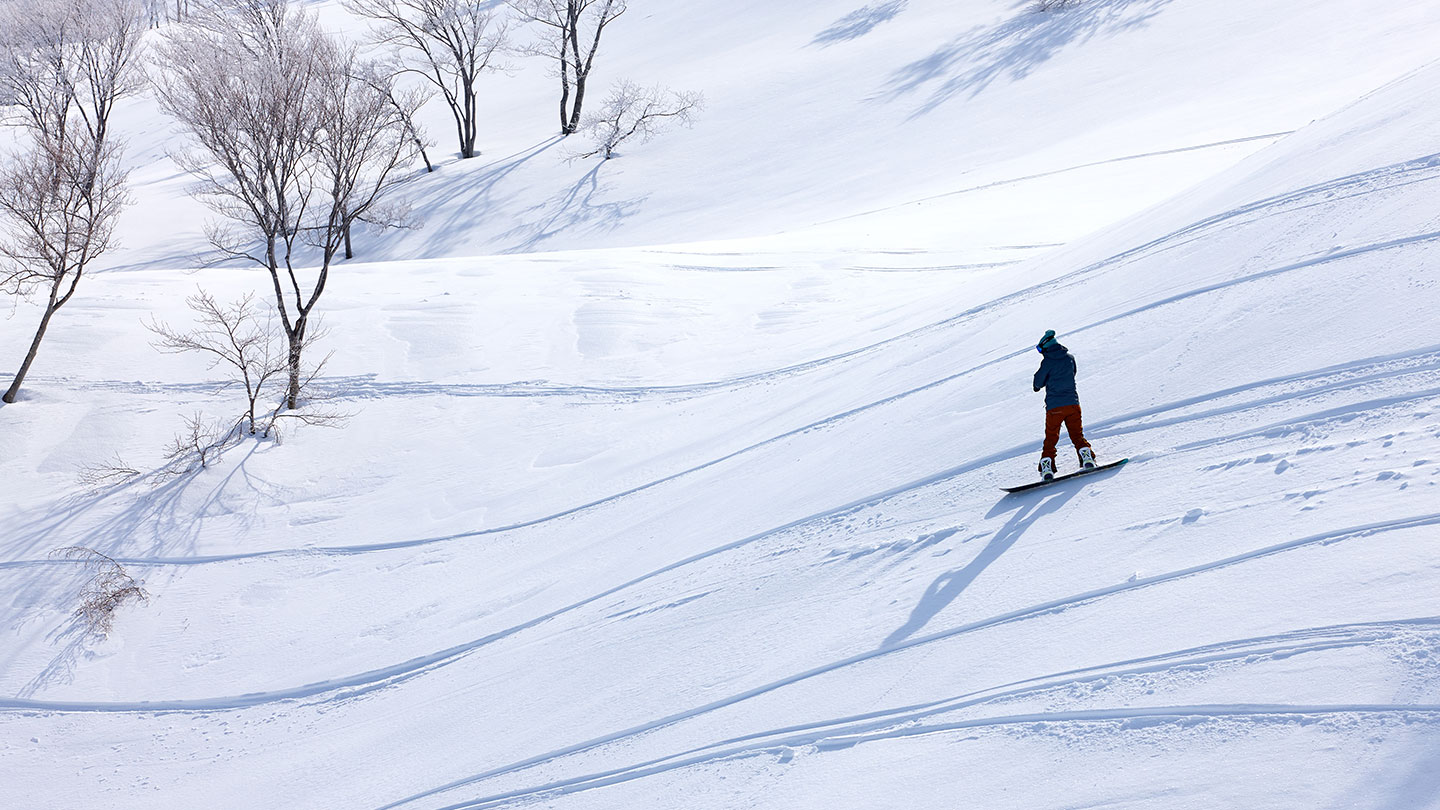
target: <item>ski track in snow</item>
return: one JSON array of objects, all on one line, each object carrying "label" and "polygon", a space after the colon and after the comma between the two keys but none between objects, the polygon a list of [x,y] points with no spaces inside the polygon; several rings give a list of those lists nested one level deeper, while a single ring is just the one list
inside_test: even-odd
[{"label": "ski track in snow", "polygon": [[[791,522],[697,554],[531,620],[453,647],[391,666],[286,689],[215,698],[108,703],[73,703],[22,699],[0,700],[0,711],[49,711],[150,712],[234,710],[269,703],[328,696],[326,700],[343,700],[392,685],[453,662],[482,647],[540,625],[678,569],[780,533],[1013,459],[1032,450],[1027,443]],[[1431,375],[1440,368],[1440,344],[1411,351],[1358,360],[1189,397],[1094,423],[1093,434],[1102,437],[1149,431],[1275,405],[1292,408],[1304,399],[1396,381],[1415,375]],[[187,558],[121,558],[130,565],[192,565],[321,554],[348,555],[403,548],[521,529],[618,500],[780,440],[985,368],[986,364],[772,438],[691,469],[594,502],[525,523],[449,536],[362,546],[282,550]],[[972,625],[922,637],[869,655],[847,660],[762,688],[752,694],[759,694],[835,668],[1006,621],[1012,621],[1105,596],[1311,544],[1440,522],[1440,515],[1425,515],[1313,536],[1197,567],[1039,605]],[[1389,406],[1440,397],[1440,387],[1400,386],[1405,393],[1293,416],[1283,421],[1178,446],[1182,451]],[[1155,417],[1217,401],[1259,393],[1266,394],[1228,405],[1160,419]],[[54,560],[0,562],[0,568],[73,564]],[[1170,303],[1194,293],[1166,298],[1158,304]]]},{"label": "ski track in snow", "polygon": [[1293,134],[1294,130],[1283,131],[1170,149],[1145,152],[1085,163],[1060,169],[1000,180],[911,200],[906,202],[849,215],[821,222],[816,225],[826,225],[865,217],[923,203],[1075,172],[1097,167],[1157,157],[1167,156],[1268,140],[1272,141]]},{"label": "ski track in snow", "polygon": [[[1004,624],[1063,612],[1107,597],[1170,582],[1308,546],[1323,545],[1395,531],[1440,525],[1440,513],[1320,534],[1149,577],[1036,604],[843,659],[670,716],[472,776],[383,806],[381,810],[397,807],[430,796],[647,734],[846,667]],[[864,721],[865,727],[844,732],[867,731],[950,711],[1026,693],[1052,689],[1112,675],[1152,672],[1257,655],[1281,655],[1372,644],[1389,637],[1385,631],[1401,627],[1440,630],[1440,617],[1425,617],[1401,622],[1382,622],[1303,629],[1288,633],[1203,646],[1043,676],[920,705],[749,735],[705,747],[724,747],[746,740],[821,727],[825,732],[765,743],[761,748],[812,744],[841,732],[828,728]],[[752,747],[744,747],[673,764],[661,770],[743,753]],[[1374,711],[1416,711],[1432,714],[1440,713],[1440,706],[1392,705]],[[1048,714],[1055,719],[1106,719],[1103,711]],[[1136,709],[1136,717],[1204,714]],[[518,798],[521,794],[507,795],[452,807],[485,806],[486,801]],[[1368,710],[1351,707],[1332,707],[1314,710],[1323,713]],[[967,727],[969,723],[952,726],[928,727],[916,733]],[[648,776],[655,763],[636,765]],[[685,757],[696,752],[688,751],[674,756]],[[554,786],[535,789],[540,793]]]},{"label": "ski track in snow", "polygon": [[[1232,227],[1265,216],[1336,202],[1336,196],[1354,196],[1410,184],[1440,180],[1440,152],[1409,161],[1301,188],[1231,209],[1053,279],[1017,290],[943,319],[853,349],[796,364],[709,381],[676,385],[607,386],[528,381],[500,383],[444,384],[410,381],[378,382],[373,375],[346,378],[324,377],[318,379],[342,398],[370,398],[388,396],[567,397],[624,403],[655,396],[683,398],[737,389],[799,375],[884,349],[901,342],[962,324],[1041,295],[1061,291],[1097,273],[1114,269],[1127,261],[1184,246],[1220,227]],[[1192,289],[1071,330],[1078,333],[1181,300],[1263,278],[1374,252],[1440,240],[1440,230],[1374,243]],[[174,383],[111,380],[82,380],[34,375],[36,381],[62,382],[75,387],[131,394],[213,391],[220,382]],[[1024,355],[1028,350],[1017,350],[989,361],[993,363]],[[984,368],[984,364],[959,373],[956,377]],[[946,382],[953,378],[944,378],[931,384]]]},{"label": "ski track in snow", "polygon": [[[1389,705],[1383,704],[1295,705],[1289,704],[1203,704],[1191,705],[1044,712],[975,719],[875,731],[857,730],[835,735],[782,737],[762,747],[742,746],[669,759],[551,782],[535,787],[442,806],[437,810],[476,810],[605,787],[680,769],[724,760],[767,755],[781,756],[796,747],[809,746],[820,752],[848,749],[860,744],[966,730],[1059,723],[1123,724],[1129,728],[1143,728],[1166,724],[1193,724],[1198,721],[1238,721],[1303,722],[1340,715],[1399,717],[1403,722],[1440,726],[1440,704]],[[391,810],[424,797],[418,796],[383,806],[377,810]]]},{"label": "ski track in snow", "polygon": [[[1099,439],[1185,424],[1273,405],[1287,405],[1323,394],[1363,388],[1379,382],[1440,371],[1440,343],[1411,351],[1362,359],[1232,387],[1185,398],[1091,423],[1086,431]],[[682,471],[600,499],[531,520],[482,530],[374,544],[327,547],[312,547],[185,557],[116,557],[121,563],[143,566],[186,566],[317,554],[343,556],[409,548],[515,531],[571,516],[644,492],[767,446],[975,372],[989,363],[778,435]],[[1230,435],[1181,444],[1173,449],[1186,450],[1274,431],[1285,427],[1440,396],[1440,387],[1403,386],[1404,393],[1297,416]],[[770,532],[822,518],[1014,459],[1034,450],[1028,442],[804,518]],[[1150,421],[1153,417],[1245,394],[1261,393],[1274,388],[1276,393],[1209,410]],[[47,559],[0,562],[0,570],[19,567],[75,565],[74,561]]]},{"label": "ski track in snow", "polygon": [[[262,704],[328,695],[327,702],[346,700],[377,689],[384,688],[453,662],[481,647],[536,626],[682,566],[796,526],[798,522],[677,563],[522,624],[446,650],[386,668],[292,688],[220,698],[126,702],[76,702],[21,699],[0,699],[0,711],[99,712],[208,712],[234,710]],[[1312,545],[1324,545],[1401,530],[1440,525],[1440,512],[1321,533],[1169,572],[1054,599],[835,661],[785,678],[609,738],[604,741],[665,726],[846,667],[990,627],[1060,612],[1113,595],[1139,590]]]},{"label": "ski track in snow", "polygon": [[[814,746],[830,750],[862,742],[989,725],[1149,718],[1178,723],[1200,717],[1284,716],[1339,713],[1414,712],[1440,724],[1440,706],[1421,704],[1354,704],[1318,707],[1229,705],[1092,710],[978,718],[957,722],[923,722],[954,712],[1122,676],[1163,673],[1217,664],[1286,658],[1305,654],[1382,643],[1408,630],[1440,635],[1440,617],[1319,627],[1195,647],[1044,675],[917,704],[750,733],[626,766],[445,806],[443,810],[484,807],[566,788],[589,789],[715,760],[774,752],[781,749]],[[389,810],[498,777],[510,775],[651,732],[699,714],[661,720],[500,767],[383,805],[377,810]]]}]

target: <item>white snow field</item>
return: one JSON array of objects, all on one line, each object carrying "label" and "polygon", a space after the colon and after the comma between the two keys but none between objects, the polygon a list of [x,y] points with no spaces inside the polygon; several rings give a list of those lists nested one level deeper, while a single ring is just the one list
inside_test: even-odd
[{"label": "white snow field", "polygon": [[[353,418],[239,446],[195,476],[92,490],[75,482],[78,468],[117,456],[148,471],[186,414],[232,415],[238,404],[199,358],[156,353],[145,320],[187,321],[183,299],[200,284],[223,299],[266,288],[256,269],[193,269],[204,217],[164,153],[176,137],[144,98],[125,109],[136,196],[118,252],[57,317],[19,403],[0,407],[0,800],[2,808],[1048,808],[1440,808],[1440,62],[1440,7],[1430,1],[1095,0],[1046,16],[1015,0],[632,1],[595,81],[629,74],[707,93],[704,117],[604,165],[562,160],[543,69],[524,63],[491,83],[495,122],[480,160],[453,160],[415,186],[425,229],[365,236],[322,300],[334,355],[322,385]],[[1129,456],[1128,466],[1012,497],[998,488],[1033,479],[1044,406],[1029,387],[1046,327],[1076,353],[1089,435],[1103,461]],[[49,552],[73,544],[104,550],[144,580],[151,602],[123,607],[107,640],[84,635],[72,617],[82,572]],[[33,327],[34,307],[21,302],[0,325],[0,348],[17,361]],[[355,29],[334,5],[318,5],[327,22]]]}]

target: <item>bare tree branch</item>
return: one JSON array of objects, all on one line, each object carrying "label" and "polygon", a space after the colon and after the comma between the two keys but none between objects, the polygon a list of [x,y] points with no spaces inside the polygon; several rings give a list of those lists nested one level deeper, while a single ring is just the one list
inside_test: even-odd
[{"label": "bare tree branch", "polygon": [[692,126],[695,115],[703,108],[704,98],[700,93],[672,91],[659,86],[643,87],[628,80],[621,80],[605,99],[600,109],[587,117],[582,127],[594,143],[594,149],[574,154],[572,158],[586,158],[600,155],[605,161],[615,157],[619,146],[628,141],[642,143],[651,139],[669,124]]}]

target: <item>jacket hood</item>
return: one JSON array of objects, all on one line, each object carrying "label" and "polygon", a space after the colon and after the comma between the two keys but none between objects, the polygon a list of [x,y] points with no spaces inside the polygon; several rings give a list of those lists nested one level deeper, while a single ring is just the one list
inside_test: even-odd
[{"label": "jacket hood", "polygon": [[1042,354],[1046,356],[1054,356],[1068,353],[1068,349],[1057,341],[1052,341],[1042,349]]}]

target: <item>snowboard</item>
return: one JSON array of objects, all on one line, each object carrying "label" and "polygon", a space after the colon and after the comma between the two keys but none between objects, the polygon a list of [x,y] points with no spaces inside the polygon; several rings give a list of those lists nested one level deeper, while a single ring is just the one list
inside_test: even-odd
[{"label": "snowboard", "polygon": [[1109,469],[1116,468],[1128,462],[1128,457],[1120,460],[1103,465],[1099,465],[1091,469],[1084,469],[1063,475],[1059,475],[1048,481],[1042,480],[1014,487],[1002,487],[1001,489],[1009,494],[1028,490],[1086,475],[1092,474]]}]

